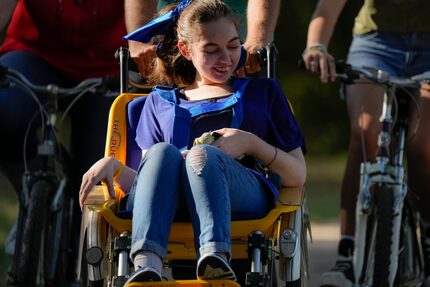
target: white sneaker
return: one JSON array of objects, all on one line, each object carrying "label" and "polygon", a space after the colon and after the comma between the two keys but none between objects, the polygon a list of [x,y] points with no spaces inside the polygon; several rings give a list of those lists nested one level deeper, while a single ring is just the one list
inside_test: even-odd
[{"label": "white sneaker", "polygon": [[353,267],[352,260],[337,260],[334,267],[328,271],[322,274],[321,281],[321,286],[349,287],[353,286],[354,277],[353,272]]},{"label": "white sneaker", "polygon": [[226,259],[225,259],[220,255],[215,253],[213,254],[207,254],[203,256],[198,260],[196,273],[198,280],[231,280],[235,281],[237,280],[234,272],[230,266]]}]

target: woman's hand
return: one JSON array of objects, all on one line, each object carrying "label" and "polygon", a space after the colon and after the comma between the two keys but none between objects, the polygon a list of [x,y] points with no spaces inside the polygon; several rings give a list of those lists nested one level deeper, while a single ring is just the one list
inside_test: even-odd
[{"label": "woman's hand", "polygon": [[305,63],[306,69],[310,70],[311,72],[320,74],[321,82],[326,83],[329,81],[335,81],[336,75],[335,61],[332,55],[329,54],[325,46],[321,44],[316,44],[310,46],[306,48],[302,55],[303,59]]},{"label": "woman's hand", "polygon": [[241,157],[248,152],[249,145],[252,141],[252,137],[257,137],[251,133],[239,129],[229,128],[225,128],[213,131],[221,135],[212,145],[219,148],[232,158],[237,159]]},{"label": "woman's hand", "polygon": [[115,198],[115,194],[113,182],[114,174],[117,172],[121,165],[121,163],[114,158],[108,157],[107,158],[103,158],[96,162],[83,176],[79,194],[79,200],[81,208],[82,208],[87,197],[90,192],[95,185],[101,181],[103,181],[106,183],[109,193],[111,197]]}]

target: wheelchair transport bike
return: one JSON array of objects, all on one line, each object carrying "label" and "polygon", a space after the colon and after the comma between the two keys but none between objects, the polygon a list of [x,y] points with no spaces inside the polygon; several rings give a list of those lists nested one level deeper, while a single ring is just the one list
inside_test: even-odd
[{"label": "wheelchair transport bike", "polygon": [[[163,276],[167,281],[157,282],[131,283],[126,286],[239,286],[238,281],[243,286],[307,286],[308,267],[307,262],[307,232],[309,226],[303,188],[291,189],[281,189],[281,196],[275,207],[263,218],[248,220],[231,221],[232,255],[231,264],[237,275],[238,282],[223,280],[195,280],[195,255],[192,222],[174,222],[170,234],[167,255],[163,263]],[[121,190],[116,187],[116,199],[109,196],[106,186],[98,185],[89,195],[84,204],[81,227],[80,258],[78,268],[82,286],[123,286],[129,275],[131,263],[129,256],[132,229],[130,212],[124,210]],[[141,111],[146,99],[145,94],[135,94],[127,92],[129,84],[127,71],[123,67],[129,62],[125,59],[121,63],[122,77],[122,94],[114,101],[110,112],[105,151],[105,157],[114,157],[123,163],[133,168],[137,168],[141,158],[141,153],[135,141],[135,132]],[[269,61],[273,58],[273,48],[268,47]],[[129,53],[124,48],[122,53]],[[273,64],[267,67],[273,69]]]},{"label": "wheelchair transport bike", "polygon": [[401,78],[393,77],[382,71],[375,71],[369,68],[361,67],[354,67],[344,63],[337,63],[336,68],[338,78],[347,83],[355,83],[362,78],[370,80],[374,84],[383,87],[385,91],[384,95],[380,120],[381,128],[379,133],[377,147],[376,162],[366,161],[366,154],[360,170],[360,185],[356,209],[356,224],[355,247],[353,258],[354,272],[357,286],[420,286],[424,279],[424,265],[423,252],[420,239],[420,216],[415,205],[417,198],[408,187],[404,159],[404,153],[405,143],[413,134],[407,134],[408,129],[413,132],[415,128],[409,126],[409,110],[418,104],[411,91],[419,89],[421,83],[427,83],[430,79],[430,73],[425,73],[409,78]]},{"label": "wheelchair transport bike", "polygon": [[[27,128],[23,151],[25,172],[22,177],[22,187],[19,193],[19,210],[13,263],[8,273],[7,284],[15,286],[65,286],[73,280],[70,270],[74,267],[70,260],[74,246],[72,230],[72,225],[76,218],[76,192],[69,189],[68,164],[68,155],[60,139],[59,130],[68,112],[75,102],[87,93],[102,92],[108,93],[106,89],[119,90],[117,86],[118,79],[108,77],[87,79],[72,88],[64,88],[54,85],[35,85],[19,72],[0,65],[0,88],[10,88],[15,87],[21,89],[38,103],[39,110],[33,117]],[[25,147],[31,126],[40,115],[40,130],[41,134],[36,155],[37,167],[29,167],[26,157]],[[70,101],[59,122],[59,103],[68,99]],[[42,104],[37,97],[36,92],[47,96],[47,102]]]}]

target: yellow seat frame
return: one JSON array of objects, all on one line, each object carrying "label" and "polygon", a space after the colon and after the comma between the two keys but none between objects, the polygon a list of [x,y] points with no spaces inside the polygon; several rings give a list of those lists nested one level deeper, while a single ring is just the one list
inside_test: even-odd
[{"label": "yellow seat frame", "polygon": [[[232,259],[243,259],[248,258],[247,247],[247,241],[248,235],[254,231],[259,231],[263,233],[266,238],[277,238],[280,232],[288,223],[288,215],[300,208],[303,202],[303,189],[299,188],[283,188],[280,192],[280,197],[274,209],[269,212],[264,218],[249,220],[231,221],[232,255]],[[147,96],[140,94],[125,93],[117,97],[110,110],[106,143],[105,154],[106,157],[113,157],[125,164],[126,158],[127,134],[127,119],[126,114],[127,103],[138,97]],[[132,229],[131,219],[122,219],[116,216],[118,209],[118,202],[123,193],[120,189],[116,187],[117,199],[111,198],[105,186],[97,186],[90,194],[85,203],[86,207],[90,210],[101,214],[105,221],[109,224],[120,234],[126,231],[131,233]],[[183,259],[195,259],[193,229],[190,222],[176,222],[172,225],[169,241],[167,260]],[[217,287],[238,286],[237,283],[230,281],[209,281],[194,280],[180,281],[174,281],[176,285],[185,285],[190,284],[193,286]],[[164,282],[157,283],[148,283],[136,285],[137,286],[162,286]],[[130,284],[127,286],[136,286]]]}]

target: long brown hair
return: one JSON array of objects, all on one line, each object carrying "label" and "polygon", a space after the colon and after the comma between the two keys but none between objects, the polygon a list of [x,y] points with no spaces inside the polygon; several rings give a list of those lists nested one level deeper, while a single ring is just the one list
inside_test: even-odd
[{"label": "long brown hair", "polygon": [[149,77],[150,83],[155,84],[180,87],[189,85],[194,82],[196,74],[196,70],[191,61],[187,60],[180,52],[177,45],[179,39],[187,44],[191,44],[196,34],[196,29],[200,28],[203,24],[215,21],[221,18],[226,17],[234,23],[237,29],[239,25],[233,12],[222,0],[194,0],[181,14],[177,21],[174,35],[164,36],[158,39],[157,59],[155,59],[153,71]]}]

